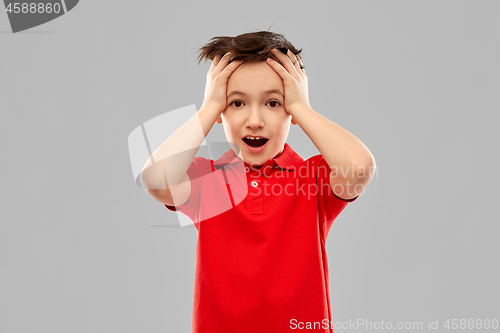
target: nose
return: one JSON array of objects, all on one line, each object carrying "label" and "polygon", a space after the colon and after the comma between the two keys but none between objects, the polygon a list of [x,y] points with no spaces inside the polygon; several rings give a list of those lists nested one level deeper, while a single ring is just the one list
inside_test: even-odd
[{"label": "nose", "polygon": [[251,128],[254,129],[260,128],[264,126],[264,120],[262,116],[261,112],[258,107],[255,107],[251,108],[246,121],[246,126]]}]

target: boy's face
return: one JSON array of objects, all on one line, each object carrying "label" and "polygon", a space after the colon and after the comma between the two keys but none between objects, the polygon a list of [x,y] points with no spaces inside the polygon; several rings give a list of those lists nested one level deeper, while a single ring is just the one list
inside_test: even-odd
[{"label": "boy's face", "polygon": [[[217,124],[222,122],[228,142],[239,145],[240,150],[239,157],[250,165],[262,165],[282,152],[290,129],[290,123],[296,124],[292,117],[284,108],[284,90],[282,78],[265,62],[257,63],[243,63],[230,75],[227,85],[227,106],[217,120]],[[247,135],[264,137],[268,139],[262,147],[251,148],[246,142],[256,145],[257,141],[251,142],[244,139]],[[278,92],[266,92],[270,90],[275,90]],[[232,93],[236,91],[240,93]]]}]

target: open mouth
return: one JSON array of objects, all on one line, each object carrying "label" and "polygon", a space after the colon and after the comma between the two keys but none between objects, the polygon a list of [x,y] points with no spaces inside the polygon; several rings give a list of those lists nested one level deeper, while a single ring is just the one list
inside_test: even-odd
[{"label": "open mouth", "polygon": [[243,141],[248,145],[251,147],[260,147],[264,145],[264,144],[269,140],[265,138],[253,139],[243,138]]}]

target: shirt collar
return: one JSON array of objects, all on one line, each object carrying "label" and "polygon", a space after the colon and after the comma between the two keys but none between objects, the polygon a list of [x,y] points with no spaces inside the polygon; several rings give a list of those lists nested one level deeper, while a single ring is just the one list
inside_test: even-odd
[{"label": "shirt collar", "polygon": [[[264,170],[268,170],[272,169],[276,165],[283,169],[292,170],[297,170],[304,161],[302,157],[291,148],[289,144],[285,142],[283,151],[275,158],[268,160],[261,168],[265,168]],[[234,152],[232,148],[231,148],[218,159],[219,160],[214,161],[214,166],[218,166],[221,167],[227,164],[241,163],[242,161]],[[244,161],[245,167],[249,167],[251,166]],[[269,164],[272,168],[266,168]]]}]

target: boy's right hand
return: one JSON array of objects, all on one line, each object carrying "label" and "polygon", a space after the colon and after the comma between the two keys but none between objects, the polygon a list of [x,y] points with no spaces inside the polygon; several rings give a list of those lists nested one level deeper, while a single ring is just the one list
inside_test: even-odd
[{"label": "boy's right hand", "polygon": [[235,60],[229,63],[232,60],[229,52],[222,57],[219,55],[214,58],[208,71],[203,105],[211,105],[221,113],[226,109],[227,105],[226,95],[227,91],[227,83],[230,76],[234,71],[243,61],[241,60]]}]

